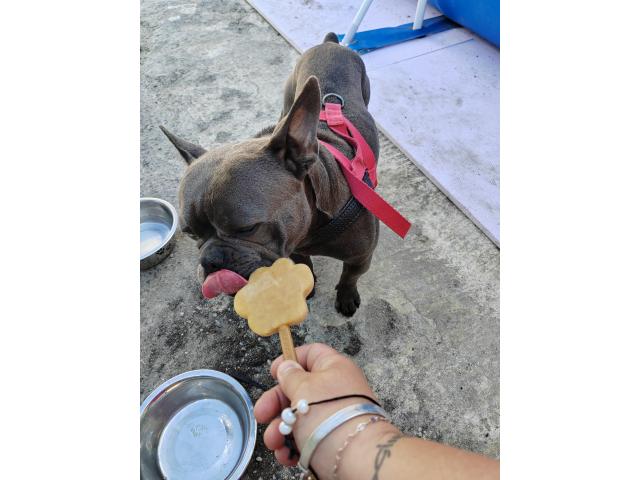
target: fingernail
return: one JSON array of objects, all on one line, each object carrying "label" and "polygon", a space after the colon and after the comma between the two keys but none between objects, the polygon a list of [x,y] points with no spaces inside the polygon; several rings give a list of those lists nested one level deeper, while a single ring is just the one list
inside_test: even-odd
[{"label": "fingernail", "polygon": [[279,366],[277,374],[278,373],[279,375],[283,375],[288,371],[294,369],[298,369],[302,370],[302,368],[298,363],[291,360],[286,360]]}]

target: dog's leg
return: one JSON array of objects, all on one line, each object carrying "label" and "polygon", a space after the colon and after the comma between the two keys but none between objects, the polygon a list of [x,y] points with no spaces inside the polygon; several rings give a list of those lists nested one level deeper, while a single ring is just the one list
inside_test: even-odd
[{"label": "dog's leg", "polygon": [[343,262],[343,268],[340,280],[336,287],[337,295],[335,305],[336,310],[344,315],[349,317],[353,315],[360,305],[360,297],[357,288],[357,282],[360,276],[364,274],[369,268],[371,262],[372,256],[368,256],[363,261],[357,262]]},{"label": "dog's leg", "polygon": [[307,298],[312,298],[315,294],[315,283],[317,278],[315,274],[313,264],[310,257],[311,256],[293,253],[290,255],[290,259],[296,263],[301,263],[307,265],[310,269],[313,275],[314,279],[314,286],[311,292]]}]

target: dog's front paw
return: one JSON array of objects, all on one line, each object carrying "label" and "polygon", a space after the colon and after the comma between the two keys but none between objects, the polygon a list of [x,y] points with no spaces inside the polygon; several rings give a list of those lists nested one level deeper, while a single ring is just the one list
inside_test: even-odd
[{"label": "dog's front paw", "polygon": [[339,285],[336,287],[337,293],[335,307],[338,312],[348,317],[352,317],[360,305],[360,297],[356,286],[343,286]]}]

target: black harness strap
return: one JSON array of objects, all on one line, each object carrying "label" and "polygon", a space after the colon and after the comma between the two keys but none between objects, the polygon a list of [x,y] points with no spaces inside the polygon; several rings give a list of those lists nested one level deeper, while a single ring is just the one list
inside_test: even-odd
[{"label": "black harness strap", "polygon": [[[309,245],[314,245],[327,242],[338,237],[353,225],[366,210],[362,205],[355,197],[351,196],[347,202],[340,210],[337,215],[326,224],[321,226],[311,233],[311,241]],[[363,178],[364,182],[371,187],[373,187],[372,183],[367,172]]]}]

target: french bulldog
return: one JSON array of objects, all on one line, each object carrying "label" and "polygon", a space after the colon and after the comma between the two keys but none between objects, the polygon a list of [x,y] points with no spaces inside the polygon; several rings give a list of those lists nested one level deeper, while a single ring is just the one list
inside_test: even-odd
[{"label": "french bulldog", "polygon": [[311,257],[317,255],[333,257],[343,262],[342,274],[337,284],[336,309],[345,316],[352,316],[361,304],[356,282],[369,268],[379,235],[379,220],[365,209],[342,234],[314,242],[314,232],[331,221],[351,198],[350,189],[336,160],[317,140],[330,143],[350,158],[355,154],[351,147],[319,120],[322,94],[335,93],[344,99],[343,113],[358,129],[371,148],[377,161],[379,150],[378,135],[375,123],[367,108],[370,96],[370,84],[363,62],[357,53],[340,45],[335,34],[329,33],[321,44],[306,51],[299,59],[285,84],[283,109],[277,125],[262,130],[254,138],[209,150],[181,139],[160,127],[189,165],[179,185],[179,216],[182,230],[199,240],[199,281],[215,283],[217,272],[230,271],[236,277],[220,282],[228,288],[217,287],[224,292],[232,294],[242,286],[241,276],[245,279],[258,267],[271,265],[278,257],[288,257],[313,269]]}]

